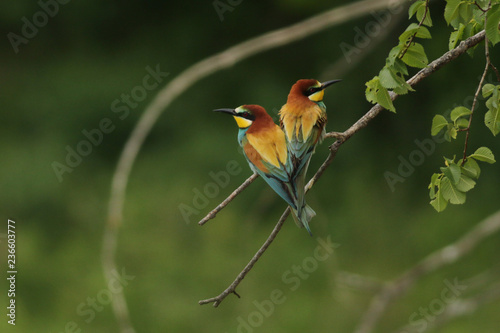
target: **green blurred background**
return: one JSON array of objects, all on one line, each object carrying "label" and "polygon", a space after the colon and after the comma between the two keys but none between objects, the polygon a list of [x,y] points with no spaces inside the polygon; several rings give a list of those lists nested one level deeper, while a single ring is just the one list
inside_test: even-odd
[{"label": "green blurred background", "polygon": [[[131,173],[125,203],[123,225],[119,232],[117,266],[133,278],[123,288],[136,332],[352,332],[369,303],[374,291],[353,288],[338,272],[351,272],[383,281],[394,278],[428,254],[459,238],[477,223],[499,209],[499,166],[482,164],[482,176],[463,206],[451,206],[438,215],[429,204],[427,185],[433,172],[443,165],[442,155],[459,155],[463,148],[463,136],[455,143],[437,144],[435,149],[393,192],[384,178],[384,172],[397,173],[399,164],[418,148],[414,140],[429,140],[432,116],[471,101],[485,62],[480,50],[474,59],[464,55],[417,86],[417,91],[396,101],[397,115],[385,111],[341,148],[337,157],[308,196],[308,202],[318,213],[311,226],[314,239],[288,219],[277,239],[237,289],[242,298],[231,295],[217,308],[198,305],[198,300],[215,296],[227,287],[267,237],[286,206],[260,178],[203,228],[196,223],[251,174],[236,142],[237,127],[231,118],[212,113],[211,109],[252,103],[264,105],[275,119],[293,83],[299,78],[344,79],[325,93],[330,131],[344,131],[371,107],[364,97],[365,82],[378,73],[388,52],[408,23],[405,8],[400,15],[387,14],[392,23],[383,40],[377,36],[347,63],[339,44],[353,45],[358,30],[377,20],[371,15],[326,30],[289,45],[261,53],[199,81],[167,107],[141,149]],[[15,53],[7,35],[10,31],[20,35],[24,17],[31,19],[41,8],[33,1],[22,0],[1,4],[0,21],[4,38],[0,45],[2,117],[0,124],[2,233],[6,233],[7,217],[16,220],[17,249],[16,328],[6,324],[6,279],[1,279],[2,318],[0,328],[20,332],[64,332],[68,322],[76,322],[75,332],[119,332],[110,304],[103,303],[91,314],[88,298],[105,297],[107,286],[102,270],[100,254],[112,178],[122,147],[146,106],[165,84],[192,64],[246,39],[302,20],[350,1],[269,1],[263,5],[244,0],[219,17],[211,1],[194,3],[154,1],[75,1],[59,6],[58,13]],[[463,281],[487,270],[498,281],[499,234],[495,234],[461,260],[420,280],[415,287],[384,314],[378,332],[389,332],[410,323],[411,314],[439,299],[447,281]],[[64,173],[60,182],[53,169],[53,162],[65,163],[67,146],[75,148],[105,117],[115,126],[70,173]],[[478,309],[475,313],[452,322],[438,332],[498,332],[498,300]],[[148,66],[170,74],[122,119],[112,109],[112,103],[142,83]],[[192,206],[196,191],[213,182],[210,172],[221,173],[233,159],[241,169],[187,220],[178,207]],[[430,60],[446,52],[450,29],[442,21],[443,3],[437,3],[431,8],[435,25],[431,30],[433,40],[423,42]],[[483,124],[484,103],[480,104],[471,134],[470,149],[485,145],[500,157],[500,145]],[[312,261],[319,239],[331,239],[338,247],[325,261]],[[326,158],[329,139],[317,149],[310,166],[311,175]],[[282,292],[280,305],[258,312],[277,288]],[[304,263],[313,265],[307,278],[299,278],[289,270]],[[463,296],[473,295],[488,285],[468,287]],[[6,260],[5,239],[1,239],[2,263]],[[294,276],[301,284],[291,283],[283,276]],[[499,59],[498,47],[492,51],[492,60]],[[241,323],[254,323],[245,329]]]}]

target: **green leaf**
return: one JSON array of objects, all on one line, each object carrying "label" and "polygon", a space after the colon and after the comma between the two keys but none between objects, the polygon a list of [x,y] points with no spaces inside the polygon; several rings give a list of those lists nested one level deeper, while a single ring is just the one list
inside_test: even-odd
[{"label": "green leaf", "polygon": [[491,97],[486,101],[486,107],[491,110],[491,109],[495,109],[499,108],[500,98],[500,96],[499,89],[493,89]]},{"label": "green leaf", "polygon": [[422,5],[425,6],[425,1],[418,0],[420,1],[416,1],[410,6],[408,11],[409,15],[409,20],[413,16]]},{"label": "green leaf", "polygon": [[451,182],[448,178],[444,177],[441,182],[440,192],[442,193],[444,199],[447,200],[452,204],[461,204],[465,203],[466,198],[466,194],[458,190]]},{"label": "green leaf", "polygon": [[458,183],[460,179],[461,171],[460,167],[456,164],[451,164],[447,167],[442,167],[440,168],[441,170],[444,174],[452,183],[454,185],[458,184]]},{"label": "green leaf", "polygon": [[[462,2],[460,6],[459,7],[459,15],[461,22],[465,23],[463,24],[468,24],[472,18],[473,14],[472,7],[472,5],[465,2]],[[458,23],[461,24],[463,23]]]},{"label": "green leaf", "polygon": [[488,40],[494,45],[500,41],[500,31],[498,27],[500,20],[500,4],[495,4],[497,5],[492,6],[490,10],[487,12],[486,16],[487,20],[486,21],[486,25],[485,29]]},{"label": "green leaf", "polygon": [[379,79],[382,86],[388,89],[393,89],[393,91],[399,95],[405,94],[409,91],[415,91],[405,80],[401,73],[397,73],[393,66],[389,68],[387,64],[379,73]]},{"label": "green leaf", "polygon": [[[473,159],[472,158],[468,158],[467,160],[461,168],[463,174],[469,177],[478,179],[480,175],[480,168],[477,162]],[[460,165],[462,162],[461,160],[458,164]]]},{"label": "green leaf", "polygon": [[437,212],[442,212],[446,207],[448,203],[449,202],[445,199],[444,198],[441,192],[442,191],[438,191],[436,196],[435,199],[431,200],[430,204],[432,205]]},{"label": "green leaf", "polygon": [[488,97],[492,94],[496,87],[492,84],[488,84],[490,83],[486,84],[482,87],[482,95],[484,98]]},{"label": "green leaf", "polygon": [[476,183],[475,181],[467,176],[462,174],[459,181],[456,185],[457,190],[461,191],[462,192],[467,192],[473,188],[475,188],[474,187]]},{"label": "green leaf", "polygon": [[461,24],[460,25],[458,30],[456,30],[450,34],[449,45],[449,50],[451,50],[455,48],[458,41],[462,39],[463,34],[465,27],[465,25]]},{"label": "green leaf", "polygon": [[395,71],[404,75],[408,75],[408,72],[406,64],[400,59],[396,57],[392,65]]},{"label": "green leaf", "polygon": [[429,196],[432,201],[433,198],[434,200],[436,196],[435,187],[435,186],[433,186],[429,188]]},{"label": "green leaf", "polygon": [[431,34],[427,28],[423,26],[419,26],[421,27],[419,28],[416,36],[417,38],[426,39],[430,39],[432,38]]},{"label": "green leaf", "polygon": [[401,85],[393,89],[394,92],[399,95],[403,95],[407,93],[409,92],[407,91],[415,91],[410,85],[403,80],[404,82],[401,83]]},{"label": "green leaf", "polygon": [[450,117],[453,122],[456,122],[457,119],[463,116],[470,115],[472,112],[468,108],[461,106],[457,107],[455,107],[451,112],[451,113]]},{"label": "green leaf", "polygon": [[455,160],[455,154],[453,158],[453,159],[450,159],[446,157],[443,157],[447,166],[449,166],[451,164],[455,164],[454,160]]},{"label": "green leaf", "polygon": [[445,8],[444,17],[448,25],[450,25],[451,21],[458,17],[459,13],[459,7],[461,3],[461,0],[446,0],[447,3]]},{"label": "green leaf", "polygon": [[434,173],[431,178],[431,181],[428,187],[430,190],[429,194],[430,198],[430,199],[434,199],[436,197],[436,193],[435,188],[438,187],[438,192],[439,190],[439,184],[440,180],[439,178],[441,175],[442,174]]},{"label": "green leaf", "polygon": [[495,137],[499,132],[500,134],[500,108],[495,109],[497,110],[492,109],[485,113],[485,124],[490,130]]},{"label": "green leaf", "polygon": [[[392,48],[386,60],[386,64],[390,66],[396,66],[397,60],[399,60],[399,55],[401,52],[403,47],[404,46],[400,44]],[[408,74],[407,72],[406,75]]]},{"label": "green leaf", "polygon": [[457,129],[452,125],[454,124],[448,124],[447,129],[447,133],[446,131],[445,139],[447,135],[448,141],[451,141],[451,138],[456,139],[457,137],[457,133],[458,133]]},{"label": "green leaf", "polygon": [[468,127],[469,125],[469,120],[464,118],[459,118],[456,122],[456,127],[460,129],[464,129]]},{"label": "green leaf", "polygon": [[[455,8],[455,12],[449,14],[453,17],[448,23],[456,29],[458,29],[460,24],[468,25],[472,21],[476,6],[470,1],[461,0],[463,1],[458,1],[458,6]],[[456,3],[454,0],[453,7]],[[450,7],[450,11],[454,8]],[[445,17],[446,15],[446,7],[445,9]]]},{"label": "green leaf", "polygon": [[479,161],[487,162],[487,163],[491,164],[496,162],[493,154],[489,148],[485,147],[480,147],[471,155],[469,157]]},{"label": "green leaf", "polygon": [[389,94],[386,88],[381,85],[378,75],[371,80],[366,83],[367,88],[365,92],[366,97],[369,102],[373,103],[377,103],[390,111],[394,112],[396,111],[393,104]]},{"label": "green leaf", "polygon": [[460,180],[461,170],[459,165],[455,164],[450,164],[449,167],[450,170],[452,175],[454,175],[450,179],[454,185],[458,184],[459,180]]},{"label": "green leaf", "polygon": [[412,43],[408,48],[402,59],[406,64],[412,67],[420,68],[424,68],[426,67],[428,63],[428,59],[425,53],[424,49],[422,45],[417,43]]},{"label": "green leaf", "polygon": [[441,130],[443,128],[448,125],[448,123],[444,116],[440,115],[435,115],[432,121],[431,135],[434,136],[436,136]]},{"label": "green leaf", "polygon": [[379,77],[381,85],[386,88],[389,89],[393,89],[399,86],[400,86],[400,84],[395,74],[386,66],[379,72]]},{"label": "green leaf", "polygon": [[[482,23],[474,19],[472,19],[470,23],[466,25],[462,38],[466,39],[478,33],[478,32],[483,30],[483,26]],[[467,50],[467,54],[471,57],[473,57],[474,52],[477,47],[477,45]],[[485,15],[481,12],[480,16],[481,15]],[[480,18],[479,15],[478,18]]]},{"label": "green leaf", "polygon": [[430,33],[428,29],[426,27],[422,26],[419,27],[417,23],[411,23],[407,28],[399,37],[399,39],[400,43],[406,46],[408,45],[408,44],[412,39],[415,34],[415,38],[429,39],[432,38]]}]

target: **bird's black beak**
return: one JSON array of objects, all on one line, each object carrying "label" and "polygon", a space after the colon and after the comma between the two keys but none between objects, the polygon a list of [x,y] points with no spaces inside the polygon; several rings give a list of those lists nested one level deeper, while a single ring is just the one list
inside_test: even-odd
[{"label": "bird's black beak", "polygon": [[333,80],[324,82],[321,84],[321,88],[324,89],[333,84],[339,82],[343,80],[340,79],[336,79],[338,80]]},{"label": "bird's black beak", "polygon": [[235,114],[236,116],[236,111],[234,109],[226,108],[223,108],[219,109],[212,110],[215,112],[221,112],[230,114],[234,116]]}]

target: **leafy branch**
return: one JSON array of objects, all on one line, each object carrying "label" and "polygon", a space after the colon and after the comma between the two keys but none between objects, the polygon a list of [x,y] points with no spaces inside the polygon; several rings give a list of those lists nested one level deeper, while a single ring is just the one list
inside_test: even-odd
[{"label": "leafy branch", "polygon": [[[467,156],[471,125],[479,93],[481,92],[487,72],[491,67],[500,82],[500,76],[497,69],[491,61],[489,54],[489,42],[494,45],[500,41],[499,25],[500,21],[500,0],[479,1],[447,0],[444,15],[446,22],[454,27],[454,31],[450,35],[448,46],[450,50],[456,47],[458,42],[471,37],[484,29],[486,34],[485,51],[486,65],[474,97],[472,108],[458,107],[451,112],[451,123],[443,115],[435,115],[432,124],[432,135],[436,135],[445,128],[444,138],[448,141],[456,139],[459,132],[466,132],[463,155],[459,161],[445,157],[445,167],[441,168],[441,173],[434,174],[429,185],[431,204],[438,212],[444,210],[449,202],[453,204],[461,204],[465,202],[467,192],[475,186],[475,179],[479,178],[480,170],[476,161],[495,162],[494,156],[489,148],[481,147],[474,154]],[[424,47],[415,41],[416,38],[431,39],[431,34],[427,28],[432,26],[428,0],[416,0],[408,10],[409,18],[416,17],[419,23],[411,23],[399,37],[399,43],[389,53],[385,65],[376,77],[366,83],[366,97],[369,102],[380,104],[392,112],[396,111],[389,94],[391,90],[400,95],[414,90],[405,82],[405,78],[408,74],[408,67],[424,68],[428,62]],[[500,132],[500,87],[489,84],[483,90],[483,97],[490,97],[486,103],[488,111],[485,115],[485,124],[495,136]],[[468,50],[469,55],[473,55],[475,47]]]},{"label": "leafy branch", "polygon": [[393,112],[397,112],[389,96],[389,89],[399,95],[405,94],[410,91],[414,91],[412,87],[406,83],[406,78],[409,74],[407,66],[418,68],[424,68],[428,63],[428,59],[425,53],[423,46],[415,41],[415,38],[426,39],[430,39],[431,35],[429,31],[425,26],[432,27],[432,20],[430,14],[428,0],[418,0],[408,9],[409,19],[415,15],[419,23],[411,23],[403,33],[399,37],[399,41],[398,45],[392,48],[386,60],[386,63],[378,75],[366,83],[366,90],[365,94],[368,101],[374,104],[379,103],[385,108]]},{"label": "leafy branch", "polygon": [[445,129],[444,138],[448,141],[457,138],[458,132],[466,132],[462,159],[457,160],[444,157],[446,166],[440,168],[441,172],[432,175],[429,187],[430,204],[439,212],[443,211],[447,206],[448,202],[452,204],[463,204],[466,200],[466,193],[474,187],[480,174],[480,168],[477,161],[481,161],[494,164],[495,159],[491,150],[486,147],[480,147],[472,154],[467,156],[472,120],[476,110],[478,97],[481,92],[485,98],[491,96],[487,101],[486,105],[489,111],[485,114],[485,124],[495,136],[500,132],[500,96],[498,92],[500,86],[495,86],[491,84],[484,85],[485,78],[489,68],[494,71],[500,81],[497,68],[491,63],[489,48],[490,41],[494,45],[500,41],[500,33],[498,29],[500,20],[500,4],[492,5],[493,1],[488,1],[484,10],[478,1],[470,1],[448,0],[445,9],[444,17],[448,24],[456,29],[451,33],[449,46],[452,47],[460,39],[479,29],[485,28],[486,33],[485,42],[485,54],[486,64],[474,96],[471,109],[461,106],[454,108],[450,113],[451,123],[443,115],[437,115],[433,118],[431,132],[435,136]]}]

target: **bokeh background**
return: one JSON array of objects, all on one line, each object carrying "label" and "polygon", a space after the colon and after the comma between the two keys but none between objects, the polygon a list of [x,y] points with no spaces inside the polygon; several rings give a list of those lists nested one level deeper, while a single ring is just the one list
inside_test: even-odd
[{"label": "bokeh background", "polygon": [[[124,223],[118,234],[117,266],[132,278],[123,288],[128,304],[132,323],[137,332],[350,332],[355,328],[374,293],[369,283],[393,279],[431,252],[449,244],[499,208],[499,166],[482,164],[482,175],[475,188],[468,193],[466,205],[450,206],[440,215],[430,207],[427,186],[431,176],[443,163],[442,157],[462,154],[463,136],[453,143],[436,144],[436,150],[391,190],[383,174],[388,171],[397,174],[400,163],[418,148],[414,141],[430,139],[431,117],[471,100],[485,64],[481,49],[474,59],[464,55],[417,86],[417,91],[396,100],[397,115],[385,111],[344,145],[329,168],[307,197],[318,216],[312,221],[313,239],[289,219],[273,244],[237,289],[242,299],[231,295],[217,308],[198,305],[198,300],[215,296],[225,289],[264,242],[286,206],[259,178],[214,219],[201,228],[196,223],[251,174],[237,146],[235,121],[210,110],[252,103],[264,105],[275,119],[291,85],[299,78],[344,79],[325,92],[329,131],[344,131],[371,107],[364,97],[365,83],[380,71],[387,54],[407,25],[406,6],[399,15],[387,14],[392,23],[347,59],[340,48],[342,42],[355,47],[355,36],[376,19],[371,14],[328,29],[291,44],[255,55],[227,69],[206,77],[186,91],[167,108],[145,141],[131,172],[124,210]],[[17,221],[17,319],[15,328],[6,324],[6,242],[1,238],[2,259],[2,313],[1,328],[19,332],[114,332],[120,331],[107,297],[100,256],[112,175],[125,142],[148,103],[170,80],[194,63],[249,38],[297,22],[350,1],[271,1],[260,4],[242,0],[220,17],[211,1],[193,3],[154,1],[77,1],[60,4],[56,14],[15,52],[7,36],[10,31],[20,35],[24,16],[30,20],[41,8],[35,1],[20,0],[1,4],[0,24],[3,37],[0,47],[2,118],[0,124],[1,232],[6,233],[7,217]],[[390,307],[378,326],[378,332],[390,332],[410,323],[412,314],[440,299],[447,281],[463,281],[482,273],[498,282],[500,237],[497,233],[457,262],[421,279],[411,291]],[[74,149],[85,137],[82,131],[96,129],[103,118],[110,118],[114,129],[60,181],[53,170],[53,162],[65,163],[68,146]],[[498,299],[438,330],[442,332],[498,332]],[[123,118],[111,108],[114,101],[142,84],[148,66],[170,74]],[[236,161],[239,171],[187,219],[178,207],[194,206],[195,193],[214,181],[209,174],[225,171],[228,161]],[[450,30],[442,20],[443,2],[432,3],[433,39],[424,43],[430,60],[446,52]],[[470,150],[485,145],[500,157],[500,145],[483,124],[484,103],[480,103],[471,133]],[[305,279],[289,271],[313,259],[319,239],[329,239],[338,246],[325,261],[317,261]],[[326,158],[331,138],[318,148],[310,167],[311,175]],[[282,292],[281,302],[267,312],[258,309],[276,288]],[[485,286],[471,285],[461,296],[477,295]],[[356,289],[356,282],[345,271],[369,278]],[[88,301],[99,296],[93,315]],[[492,60],[500,60],[498,49],[492,50]],[[293,285],[282,276],[295,277]],[[431,312],[429,323],[439,313]],[[241,323],[254,323],[245,329]]]}]

